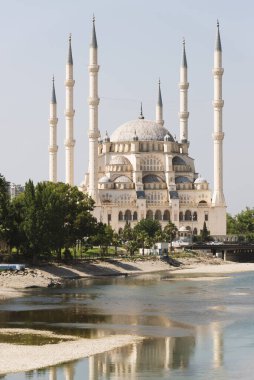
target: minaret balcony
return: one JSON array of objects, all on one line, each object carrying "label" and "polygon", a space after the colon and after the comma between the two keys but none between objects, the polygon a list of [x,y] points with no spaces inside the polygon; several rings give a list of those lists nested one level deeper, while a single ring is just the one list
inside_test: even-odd
[{"label": "minaret balcony", "polygon": [[73,87],[75,83],[75,81],[71,79],[67,79],[65,82],[65,86],[68,87]]},{"label": "minaret balcony", "polygon": [[57,153],[58,149],[58,148],[57,144],[56,146],[49,146],[48,149],[49,153]]},{"label": "minaret balcony", "polygon": [[179,88],[182,90],[187,90],[189,87],[189,83],[187,82],[181,82],[183,83],[179,83]]},{"label": "minaret balcony", "polygon": [[94,107],[99,105],[100,99],[98,98],[89,97],[88,100],[89,107],[90,106],[94,106]]},{"label": "minaret balcony", "polygon": [[213,140],[216,141],[222,141],[224,138],[224,132],[215,132],[217,133],[213,133]]},{"label": "minaret balcony", "polygon": [[67,147],[71,148],[75,146],[75,142],[77,141],[69,139],[68,139],[66,140],[65,141],[65,147]]},{"label": "minaret balcony", "polygon": [[100,66],[96,64],[92,64],[94,65],[89,65],[88,67],[88,71],[91,73],[97,73],[99,70]]},{"label": "minaret balcony", "polygon": [[224,72],[224,69],[222,68],[214,68],[213,71],[213,75],[216,76],[222,76]]},{"label": "minaret balcony", "polygon": [[213,101],[213,104],[214,108],[220,109],[221,108],[224,106],[224,100],[220,99],[217,99]]},{"label": "minaret balcony", "polygon": [[189,112],[185,111],[181,112],[178,113],[179,117],[179,118],[184,119],[188,119],[189,115]]}]

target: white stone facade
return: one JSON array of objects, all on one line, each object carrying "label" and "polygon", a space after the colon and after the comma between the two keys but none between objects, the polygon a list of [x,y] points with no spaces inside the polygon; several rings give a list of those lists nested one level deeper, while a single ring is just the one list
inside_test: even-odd
[{"label": "white stone facade", "polygon": [[[199,177],[195,170],[194,161],[188,154],[189,145],[188,136],[188,99],[187,62],[184,42],[182,64],[180,68],[180,110],[179,114],[180,134],[180,141],[175,140],[164,125],[160,83],[159,84],[159,97],[156,107],[156,121],[146,120],[143,116],[141,108],[141,115],[138,119],[127,122],[116,129],[110,137],[106,134],[103,140],[99,140],[98,117],[98,97],[97,88],[98,84],[97,43],[94,25],[90,54],[96,67],[92,74],[89,65],[90,81],[90,100],[96,100],[93,110],[93,115],[90,119],[89,136],[89,170],[82,185],[83,190],[88,192],[95,199],[95,207],[94,214],[98,221],[109,224],[117,231],[123,228],[127,220],[133,226],[143,218],[158,219],[163,227],[171,220],[179,228],[187,228],[193,234],[199,234],[205,221],[210,234],[219,236],[226,235],[226,209],[225,202],[212,202],[212,193],[206,180]],[[218,140],[222,133],[222,109],[217,103],[221,99],[222,89],[222,79],[221,74],[218,81],[218,64],[214,76],[215,97],[214,144],[218,146]],[[215,154],[215,165],[214,176],[217,193],[223,194],[222,164],[222,143],[219,143],[219,154]],[[214,54],[221,60],[221,50],[218,54],[218,40]],[[93,141],[98,138],[98,145]],[[218,28],[217,39],[220,38]],[[97,154],[94,150],[97,145]]]}]

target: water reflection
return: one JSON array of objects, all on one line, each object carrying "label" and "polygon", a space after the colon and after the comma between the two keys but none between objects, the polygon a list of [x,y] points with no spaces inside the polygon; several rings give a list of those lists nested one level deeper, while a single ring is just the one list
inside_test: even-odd
[{"label": "water reflection", "polygon": [[[32,292],[25,298],[19,300],[15,311],[15,304],[11,302],[5,304],[5,310],[0,311],[0,322],[2,326],[15,326],[20,323],[24,327],[36,327],[71,335],[97,337],[115,334],[135,334],[149,337],[141,343],[118,349],[86,359],[24,374],[7,375],[5,380],[24,380],[25,378],[45,380],[88,380],[145,379],[162,380],[170,378],[182,380],[188,378],[192,380],[238,379],[237,373],[242,373],[241,379],[253,378],[244,375],[247,370],[254,369],[252,349],[254,340],[254,330],[252,322],[253,310],[253,296],[254,276],[245,274],[222,280],[189,282],[185,279],[176,281],[162,281],[160,276],[129,279],[104,279],[90,281],[89,285],[83,281],[73,284],[66,289]],[[242,288],[248,290],[243,297]],[[39,294],[41,305],[36,301]]]}]

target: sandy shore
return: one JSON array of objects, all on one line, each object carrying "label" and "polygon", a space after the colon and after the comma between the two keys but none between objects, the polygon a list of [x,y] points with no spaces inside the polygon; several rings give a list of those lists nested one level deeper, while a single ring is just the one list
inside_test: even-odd
[{"label": "sandy shore", "polygon": [[[96,339],[78,339],[74,337],[67,337],[73,340],[66,341],[56,344],[48,344],[40,346],[28,345],[20,345],[0,343],[0,375],[12,372],[16,372],[27,371],[40,368],[56,365],[60,363],[78,359],[86,357],[114,349],[115,348],[140,342],[143,338],[126,335],[117,335]],[[38,334],[49,337],[64,337],[66,340],[66,336],[57,335],[46,331],[40,331],[25,329],[0,329],[0,334],[7,333],[16,334],[23,333]]]},{"label": "sandy shore", "polygon": [[81,278],[88,278],[100,276],[139,275],[137,274],[148,273],[163,271],[171,271],[175,274],[213,274],[233,273],[250,271],[254,271],[254,263],[239,263],[225,262],[221,259],[209,257],[205,255],[198,255],[200,256],[166,261],[159,258],[139,259],[134,260],[120,259],[115,259],[103,261],[97,260],[83,262],[70,265],[58,264],[47,265],[35,268],[28,268],[24,271],[14,272],[0,272],[0,300],[21,296],[23,295],[25,289],[35,287],[48,287],[61,285],[66,279]]}]

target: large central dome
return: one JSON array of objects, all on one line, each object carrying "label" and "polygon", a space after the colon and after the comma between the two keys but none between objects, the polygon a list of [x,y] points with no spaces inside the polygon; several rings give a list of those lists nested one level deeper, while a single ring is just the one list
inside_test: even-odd
[{"label": "large central dome", "polygon": [[142,141],[149,141],[153,140],[158,141],[163,141],[166,135],[168,141],[174,141],[172,136],[167,129],[162,126],[154,121],[143,119],[137,119],[135,120],[129,121],[123,124],[116,129],[111,136],[110,140],[113,142],[132,141],[135,139]]}]

